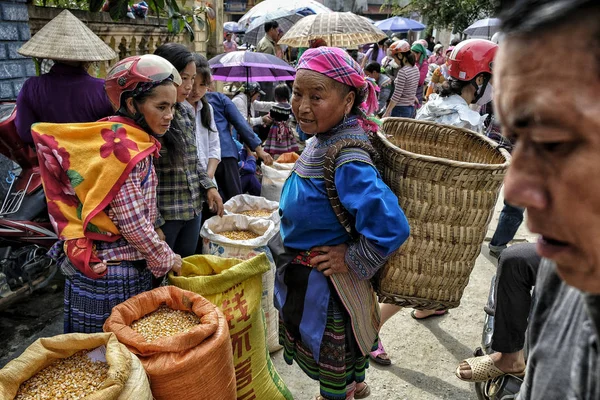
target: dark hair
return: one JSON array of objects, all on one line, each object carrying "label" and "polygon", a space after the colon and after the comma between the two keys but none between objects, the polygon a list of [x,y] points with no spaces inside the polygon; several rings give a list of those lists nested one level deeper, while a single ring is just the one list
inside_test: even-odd
[{"label": "dark hair", "polygon": [[403,52],[399,54],[402,54],[404,57],[405,58],[401,60],[400,67],[402,67],[406,65],[406,63],[410,64],[411,66],[415,66],[416,62],[416,60],[414,55],[411,50],[407,52]]},{"label": "dark hair", "polygon": [[450,78],[443,83],[441,87],[440,93],[439,93],[441,97],[448,97],[452,95],[461,95],[463,90],[466,86],[470,85],[470,81],[461,81],[456,79]]},{"label": "dark hair", "polygon": [[[176,165],[181,165],[185,154],[185,144],[181,130],[185,128],[177,126],[175,120],[173,120],[169,129],[161,139],[162,144],[165,146],[171,164]],[[155,50],[154,54],[164,58],[168,61],[180,72],[191,62],[194,62],[194,58],[191,52],[183,45],[177,43],[169,42],[160,46]]]},{"label": "dark hair", "polygon": [[450,46],[454,46],[458,45],[461,41],[461,39],[457,38],[456,38],[451,41]]},{"label": "dark hair", "polygon": [[507,36],[516,35],[527,35],[535,32],[536,37],[551,30],[575,24],[589,26],[594,30],[589,36],[581,39],[592,41],[585,44],[590,49],[595,52],[596,62],[600,67],[600,30],[597,23],[600,16],[600,2],[596,0],[523,0],[516,2],[512,8],[505,7],[505,11],[501,15],[501,29]]},{"label": "dark hair", "polygon": [[283,83],[282,83],[278,85],[277,85],[274,90],[274,97],[276,101],[283,100],[289,101],[290,97],[290,90],[287,84]]},{"label": "dark hair", "polygon": [[365,66],[364,71],[367,72],[371,72],[369,73],[377,72],[381,72],[381,65],[377,62],[370,62]]},{"label": "dark hair", "polygon": [[388,39],[386,38],[381,40],[377,43],[372,45],[370,59],[372,61],[377,61],[378,56],[379,52],[379,46],[383,46],[386,42]]},{"label": "dark hair", "polygon": [[195,62],[192,53],[184,45],[176,43],[170,42],[161,45],[155,50],[154,54],[164,58],[167,60],[180,72],[191,62]]},{"label": "dark hair", "polygon": [[267,21],[264,25],[264,29],[265,33],[270,31],[270,30],[274,28],[278,28],[279,26],[278,22],[274,20],[270,21]]},{"label": "dark hair", "polygon": [[[204,82],[204,84],[209,84],[212,80],[212,74],[207,59],[202,55],[198,53],[193,54],[194,61],[196,65],[196,80],[199,76]],[[203,126],[209,130],[211,130],[212,120],[208,101],[205,96],[200,99],[200,101],[202,104],[202,108],[200,111],[201,122]]]}]

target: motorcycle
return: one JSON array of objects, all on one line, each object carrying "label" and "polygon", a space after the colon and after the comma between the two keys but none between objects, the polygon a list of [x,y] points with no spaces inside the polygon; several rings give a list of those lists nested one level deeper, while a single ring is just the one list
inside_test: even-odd
[{"label": "motorcycle", "polygon": [[44,287],[50,282],[56,273],[57,267],[53,260],[46,255],[47,251],[58,239],[49,220],[45,197],[42,186],[38,161],[34,149],[24,143],[18,135],[15,124],[16,112],[16,103],[1,103],[0,108],[0,153],[10,160],[5,180],[9,186],[0,206],[0,311],[15,302]]},{"label": "motorcycle", "polygon": [[[523,381],[523,378],[508,374],[483,382],[479,382],[475,383],[475,389],[479,400],[507,400],[516,399]],[[477,348],[473,355],[477,357],[493,353],[492,347],[492,338],[494,330],[494,315],[496,294],[495,291],[496,287],[495,283],[496,279],[496,274],[492,279],[487,303],[484,309],[486,313],[482,335],[481,347]],[[525,355],[528,351],[525,347]]]}]

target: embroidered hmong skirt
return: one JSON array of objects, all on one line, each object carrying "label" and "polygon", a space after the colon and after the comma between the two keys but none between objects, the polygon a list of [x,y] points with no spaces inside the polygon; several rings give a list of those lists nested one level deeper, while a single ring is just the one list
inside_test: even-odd
[{"label": "embroidered hmong skirt", "polygon": [[283,154],[289,152],[297,152],[299,148],[294,135],[287,122],[274,122],[271,127],[266,141],[264,146],[264,150],[271,155]]},{"label": "embroidered hmong skirt", "polygon": [[[321,342],[318,360],[316,361],[309,347],[299,337],[298,330],[288,324],[288,327],[280,318],[279,336],[280,344],[284,346],[284,359],[289,366],[295,360],[303,371],[312,379],[320,381],[320,393],[325,399],[336,400],[344,400],[350,394],[354,392],[356,383],[364,382],[366,370],[369,366],[368,357],[362,356],[353,334],[349,315],[339,299],[335,290],[331,287],[325,328]],[[292,287],[288,286],[286,306],[284,310],[289,309],[290,302],[299,306],[304,303],[302,289],[296,290]],[[292,264],[294,268],[312,268],[297,264]],[[377,349],[377,341],[374,345],[373,350]]]},{"label": "embroidered hmong skirt", "polygon": [[152,274],[148,268],[142,268],[130,262],[123,261],[118,265],[109,265],[107,273],[103,277],[96,279],[89,278],[80,272],[76,270],[67,276],[65,282],[64,305],[64,333],[71,333],[76,332],[83,333],[94,333],[103,331],[102,327],[105,321],[110,315],[112,308],[133,296],[152,289]]}]

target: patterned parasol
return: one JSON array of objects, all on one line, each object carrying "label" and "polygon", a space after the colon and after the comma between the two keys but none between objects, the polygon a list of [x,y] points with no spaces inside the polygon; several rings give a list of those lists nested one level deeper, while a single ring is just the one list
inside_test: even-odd
[{"label": "patterned parasol", "polygon": [[279,44],[285,44],[295,47],[309,47],[309,41],[313,39],[322,38],[327,42],[328,46],[346,48],[356,48],[356,46],[368,43],[375,43],[388,37],[385,33],[373,25],[365,18],[349,12],[334,12],[307,16],[299,21],[280,39]]},{"label": "patterned parasol", "polygon": [[213,73],[213,80],[234,82],[238,81],[255,82],[271,82],[287,80],[293,80],[295,76],[295,69],[284,61],[276,57],[269,54],[260,53],[245,51],[235,51],[216,56],[209,61],[209,65]]}]

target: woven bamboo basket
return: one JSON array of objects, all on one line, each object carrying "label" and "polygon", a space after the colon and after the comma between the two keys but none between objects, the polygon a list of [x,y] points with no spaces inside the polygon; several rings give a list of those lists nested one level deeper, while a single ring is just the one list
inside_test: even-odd
[{"label": "woven bamboo basket", "polygon": [[399,198],[399,203],[409,220],[411,231],[409,239],[390,259],[380,275],[377,283],[380,301],[418,309],[440,310],[458,307],[486,234],[510,158],[508,152],[486,137],[468,130],[434,123],[401,118],[386,118],[373,142],[382,157],[382,172],[384,181]]}]

